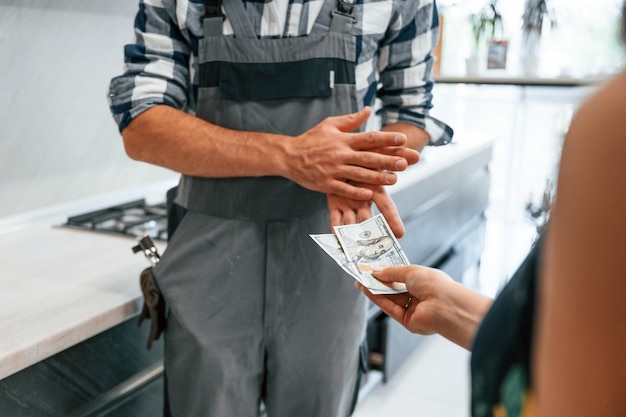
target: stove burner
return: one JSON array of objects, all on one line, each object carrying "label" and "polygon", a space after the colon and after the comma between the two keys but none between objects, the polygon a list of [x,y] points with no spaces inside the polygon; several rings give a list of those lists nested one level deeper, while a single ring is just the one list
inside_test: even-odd
[{"label": "stove burner", "polygon": [[158,240],[167,241],[167,211],[165,203],[153,204],[147,204],[144,199],[141,199],[74,216],[68,218],[66,225],[72,227],[101,232],[118,234],[137,237],[142,237],[147,235],[154,239]]}]

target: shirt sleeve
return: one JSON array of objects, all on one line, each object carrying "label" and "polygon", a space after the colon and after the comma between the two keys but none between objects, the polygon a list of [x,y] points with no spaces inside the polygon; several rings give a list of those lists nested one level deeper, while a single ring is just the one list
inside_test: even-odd
[{"label": "shirt sleeve", "polygon": [[437,42],[439,30],[439,18],[434,0],[424,0],[407,2],[394,0],[395,16],[380,54],[379,67],[381,87],[378,93],[382,105],[379,112],[382,124],[397,123],[406,123],[415,125],[425,130],[430,136],[430,145],[443,145],[452,141],[453,129],[443,122],[429,115],[429,111],[432,107],[432,91],[434,83],[432,79],[432,69],[434,58],[432,52]]},{"label": "shirt sleeve", "polygon": [[190,85],[189,78],[190,44],[177,23],[174,2],[141,0],[134,24],[134,41],[124,47],[124,73],[112,79],[109,86],[108,99],[111,112],[121,132],[135,117],[157,104],[164,104],[180,109],[187,109]]}]

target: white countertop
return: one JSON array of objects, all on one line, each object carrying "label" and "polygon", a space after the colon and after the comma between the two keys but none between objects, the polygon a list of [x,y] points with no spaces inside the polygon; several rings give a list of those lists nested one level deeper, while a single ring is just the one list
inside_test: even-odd
[{"label": "white countertop", "polygon": [[556,87],[573,87],[593,85],[597,85],[606,81],[611,75],[604,75],[585,77],[539,77],[482,75],[478,76],[438,76],[434,77],[435,82],[443,84],[447,83],[458,84],[476,84],[499,85],[533,86]]},{"label": "white countertop", "polygon": [[[59,226],[70,216],[158,193],[164,198],[165,192],[171,184],[162,183],[155,186],[110,195],[38,211],[0,220],[0,335],[0,380],[8,376],[89,338],[137,314],[141,305],[141,293],[139,287],[139,272],[150,264],[141,253],[133,254],[132,247],[137,243],[135,238],[97,233]],[[157,243],[161,252],[163,247]]]},{"label": "white countertop", "polygon": [[[57,207],[7,219],[0,219],[0,335],[0,380],[89,338],[138,314],[141,304],[141,294],[139,286],[139,272],[150,264],[141,253],[134,254],[131,249],[137,242],[132,238],[59,227],[69,216],[143,197],[156,192],[162,196],[172,184],[159,184],[154,187]],[[438,148],[429,148],[423,152],[423,161],[401,174],[398,183],[390,189],[390,194],[406,185],[426,178],[489,145],[489,141],[478,139]],[[166,244],[158,244],[161,254]]]},{"label": "white countertop", "polygon": [[459,162],[470,155],[477,153],[493,145],[494,137],[474,132],[470,135],[467,135],[465,140],[438,147],[428,147],[423,150],[420,156],[420,160],[416,165],[409,167],[406,171],[399,174],[397,183],[388,189],[390,196],[418,181],[422,181],[436,175],[446,168]]}]

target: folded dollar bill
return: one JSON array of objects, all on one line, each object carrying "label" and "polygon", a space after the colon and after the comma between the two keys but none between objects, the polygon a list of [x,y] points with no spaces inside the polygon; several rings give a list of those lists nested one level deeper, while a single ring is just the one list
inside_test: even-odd
[{"label": "folded dollar bill", "polygon": [[333,258],[342,269],[375,294],[386,294],[406,292],[405,284],[398,283],[388,284],[378,281],[372,274],[372,267],[376,265],[381,266],[410,265],[409,261],[382,214],[379,214],[359,224],[338,226],[334,227],[335,234],[312,234],[311,237],[327,254]]}]

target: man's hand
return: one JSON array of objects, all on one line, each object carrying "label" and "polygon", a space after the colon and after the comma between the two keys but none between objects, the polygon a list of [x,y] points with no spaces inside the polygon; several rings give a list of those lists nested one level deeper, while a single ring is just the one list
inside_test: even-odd
[{"label": "man's hand", "polygon": [[409,164],[419,158],[417,152],[404,148],[407,138],[404,133],[379,131],[353,133],[352,131],[365,123],[371,114],[371,109],[367,107],[361,111],[352,114],[327,118],[313,128],[285,144],[286,160],[285,176],[308,189],[360,201],[371,201],[374,197],[374,190],[365,186],[375,187],[394,184],[397,180],[395,173],[406,169]]},{"label": "man's hand", "polygon": [[388,155],[403,158],[407,161],[408,165],[416,164],[419,160],[420,156],[419,152],[414,149],[403,146],[392,146],[383,148],[370,150],[373,152],[377,152],[384,155]]},{"label": "man's hand", "polygon": [[[330,214],[331,227],[339,225],[359,223],[373,216],[371,208],[371,201],[365,201],[349,199],[333,195],[327,195],[327,201]],[[373,193],[373,201],[381,213],[385,218],[395,236],[400,239],[405,233],[404,226],[394,203],[387,193],[383,186],[358,185],[371,189]]]}]

